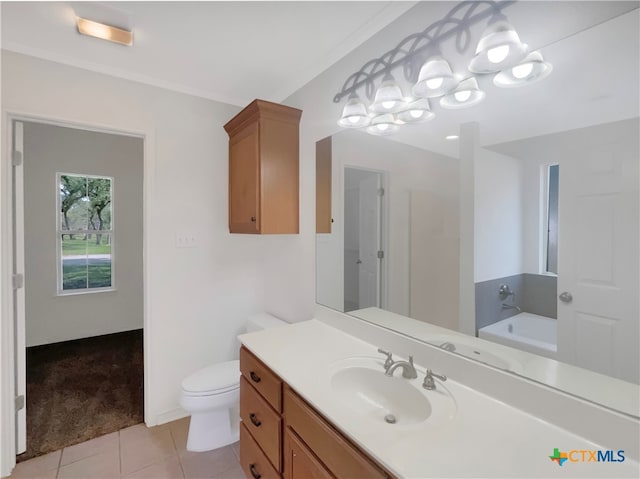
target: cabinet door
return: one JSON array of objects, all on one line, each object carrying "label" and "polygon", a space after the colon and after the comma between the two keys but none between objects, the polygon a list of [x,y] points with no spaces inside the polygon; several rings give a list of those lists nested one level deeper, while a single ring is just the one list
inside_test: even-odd
[{"label": "cabinet door", "polygon": [[331,204],[332,186],[331,182],[332,168],[332,141],[331,136],[321,140],[316,143],[316,233],[331,233]]},{"label": "cabinet door", "polygon": [[229,147],[229,228],[231,233],[260,233],[260,207],[259,202],[260,194],[259,167],[259,131],[258,124],[256,123],[248,126],[230,139]]},{"label": "cabinet door", "polygon": [[284,479],[334,479],[334,477],[303,443],[300,440],[294,432],[287,428],[285,433],[284,450]]}]

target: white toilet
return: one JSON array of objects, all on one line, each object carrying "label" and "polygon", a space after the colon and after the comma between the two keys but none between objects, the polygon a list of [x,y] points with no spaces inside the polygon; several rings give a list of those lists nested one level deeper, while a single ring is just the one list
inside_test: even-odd
[{"label": "white toilet", "polygon": [[[183,380],[180,403],[181,407],[191,415],[187,444],[187,450],[199,452],[212,450],[230,444],[239,440],[239,392],[240,370],[238,359],[209,366],[195,372]],[[246,330],[251,332],[289,324],[269,314],[264,313],[248,317]]]}]

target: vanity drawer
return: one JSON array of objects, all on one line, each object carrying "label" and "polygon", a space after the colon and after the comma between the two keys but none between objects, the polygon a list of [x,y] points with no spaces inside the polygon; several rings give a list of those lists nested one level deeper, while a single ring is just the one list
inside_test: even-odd
[{"label": "vanity drawer", "polygon": [[241,373],[247,380],[267,401],[277,412],[282,412],[282,381],[266,366],[245,348],[243,346],[240,351],[240,367]]},{"label": "vanity drawer", "polygon": [[247,478],[276,479],[280,479],[280,475],[273,467],[267,458],[251,435],[244,424],[240,424],[240,464]]},{"label": "vanity drawer", "polygon": [[245,378],[241,376],[240,385],[240,416],[244,425],[264,452],[275,468],[279,471],[281,470],[281,439],[282,421],[279,414],[275,412],[267,402],[256,392]]},{"label": "vanity drawer", "polygon": [[299,437],[327,468],[337,477],[343,479],[365,478],[370,479],[384,479],[392,477],[369,459],[338,432],[325,420],[309,406],[294,392],[289,387],[285,387],[284,396],[284,414],[285,424],[296,432]]}]

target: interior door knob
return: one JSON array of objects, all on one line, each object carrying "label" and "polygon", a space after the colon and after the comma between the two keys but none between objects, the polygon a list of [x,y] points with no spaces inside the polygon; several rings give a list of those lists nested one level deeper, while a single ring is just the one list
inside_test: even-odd
[{"label": "interior door knob", "polygon": [[560,300],[565,303],[570,303],[572,300],[573,299],[571,293],[565,291],[560,294],[559,297]]}]

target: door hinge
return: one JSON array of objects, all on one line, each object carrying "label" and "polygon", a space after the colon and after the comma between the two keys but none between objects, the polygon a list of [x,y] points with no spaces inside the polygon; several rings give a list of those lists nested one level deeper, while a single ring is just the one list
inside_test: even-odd
[{"label": "door hinge", "polygon": [[380,250],[377,253],[378,260],[379,259],[383,259],[384,257],[384,251]]},{"label": "door hinge", "polygon": [[24,284],[24,278],[23,274],[13,274],[12,277],[12,285],[13,289],[18,289],[23,288]]},{"label": "door hinge", "polygon": [[25,397],[24,395],[20,395],[15,398],[15,410],[17,411],[21,410],[25,408]]},{"label": "door hinge", "polygon": [[382,187],[378,189],[378,196],[382,197],[383,195],[384,197],[385,192],[384,187],[383,189]]},{"label": "door hinge", "polygon": [[22,163],[22,152],[18,151],[12,151],[11,160],[12,167],[13,166],[20,166]]}]

